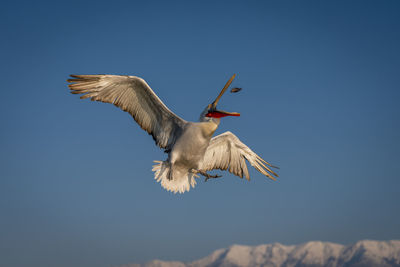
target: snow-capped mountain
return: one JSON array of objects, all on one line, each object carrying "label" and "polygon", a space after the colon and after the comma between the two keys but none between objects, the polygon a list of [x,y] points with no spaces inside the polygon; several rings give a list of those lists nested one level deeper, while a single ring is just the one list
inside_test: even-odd
[{"label": "snow-capped mountain", "polygon": [[226,249],[220,249],[215,251],[206,257],[192,262],[164,261],[156,260],[143,264],[127,264],[120,267],[253,267],[257,266],[268,267],[337,267],[370,267],[374,266],[385,267],[400,267],[400,240],[384,241],[376,241],[364,240],[348,246],[333,243],[313,241],[304,244],[287,246],[278,243],[255,246],[251,246],[233,245]]}]

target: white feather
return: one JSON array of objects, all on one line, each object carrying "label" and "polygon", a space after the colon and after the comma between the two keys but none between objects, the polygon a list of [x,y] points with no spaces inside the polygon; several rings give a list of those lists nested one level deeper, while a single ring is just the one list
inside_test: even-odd
[{"label": "white feather", "polygon": [[244,144],[231,132],[228,131],[212,138],[204,156],[200,169],[204,171],[207,171],[215,169],[226,170],[242,178],[244,176],[248,181],[250,178],[247,166],[245,160],[246,160],[257,170],[264,175],[274,180],[278,175],[267,166],[275,167],[264,160],[260,157]]},{"label": "white feather", "polygon": [[138,77],[134,76],[106,75],[71,75],[72,79],[68,79],[70,89],[73,94],[82,94],[81,99],[89,98],[93,101],[99,101],[113,104],[125,111],[130,113],[140,127],[152,135],[157,145],[167,150],[171,149],[176,140],[180,135],[183,128],[187,122],[172,112],[158,97],[144,80]]},{"label": "white feather", "polygon": [[190,190],[191,186],[194,188],[197,183],[195,179],[200,177],[196,174],[185,171],[174,170],[173,180],[169,180],[167,177],[169,170],[169,164],[164,161],[153,161],[158,164],[153,165],[154,177],[155,180],[160,183],[163,188],[174,193],[183,193]]}]

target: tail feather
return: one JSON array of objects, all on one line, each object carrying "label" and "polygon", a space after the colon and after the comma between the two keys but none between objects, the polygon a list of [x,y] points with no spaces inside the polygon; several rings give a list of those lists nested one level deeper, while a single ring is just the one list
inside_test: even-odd
[{"label": "tail feather", "polygon": [[199,176],[193,173],[186,171],[180,171],[174,169],[173,178],[171,181],[167,177],[170,169],[168,164],[164,161],[153,161],[156,163],[151,170],[155,172],[155,180],[160,183],[163,188],[174,193],[183,193],[190,190],[191,187],[195,187],[196,183],[195,178],[198,178]]}]

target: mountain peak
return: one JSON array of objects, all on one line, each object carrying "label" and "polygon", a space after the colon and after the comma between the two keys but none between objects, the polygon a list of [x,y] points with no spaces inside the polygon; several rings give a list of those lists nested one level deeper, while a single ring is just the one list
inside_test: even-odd
[{"label": "mountain peak", "polygon": [[297,245],[283,245],[279,243],[267,244],[255,246],[248,246],[235,244],[226,249],[220,249],[215,251],[206,257],[189,263],[177,262],[171,262],[156,260],[141,265],[137,264],[125,265],[120,267],[226,267],[251,267],[255,266],[272,267],[317,267],[321,266],[334,267],[370,267],[374,266],[391,267],[400,267],[400,240],[383,241],[363,240],[350,245],[346,246],[329,242],[313,241]]}]

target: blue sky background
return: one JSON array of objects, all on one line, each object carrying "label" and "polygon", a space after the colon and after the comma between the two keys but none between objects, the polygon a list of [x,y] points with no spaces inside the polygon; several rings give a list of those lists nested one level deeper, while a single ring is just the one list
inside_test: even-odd
[{"label": "blue sky background", "polygon": [[[1,30],[0,55],[1,83],[0,130],[0,266],[109,266],[158,258],[166,260],[191,260],[205,256],[212,251],[235,243],[251,245],[274,242],[297,244],[314,239],[348,244],[361,239],[400,239],[400,141],[400,49],[400,2],[394,1],[184,1],[3,1],[0,11]],[[71,74],[123,74],[143,77],[172,111],[188,120],[196,120],[205,106],[213,100],[231,75],[237,73],[233,86],[244,87],[240,94],[226,94],[219,103],[222,109],[241,112],[241,118],[224,118],[217,133],[230,130],[263,158],[281,167],[279,182],[270,181],[252,169],[250,183],[224,172],[224,178],[205,183],[201,180],[193,191],[180,195],[172,195],[153,180],[152,160],[162,160],[166,157],[128,115],[112,105],[81,100],[70,93],[65,80]]]}]

